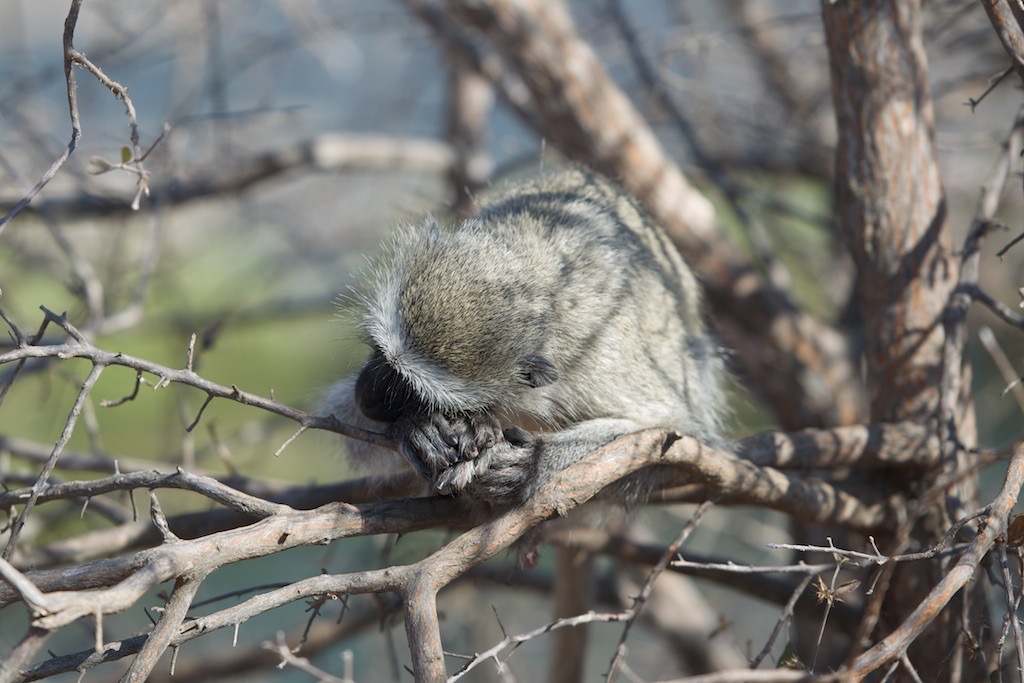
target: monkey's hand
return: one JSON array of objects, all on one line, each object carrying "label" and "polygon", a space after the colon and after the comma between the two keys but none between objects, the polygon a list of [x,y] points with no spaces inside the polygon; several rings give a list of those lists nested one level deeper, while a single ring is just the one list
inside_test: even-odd
[{"label": "monkey's hand", "polygon": [[417,472],[430,481],[438,492],[450,493],[462,490],[472,480],[475,468],[484,464],[479,458],[502,439],[502,428],[494,417],[486,413],[472,414],[449,417],[437,412],[412,414],[400,418],[389,428],[389,434],[396,442],[401,453]]},{"label": "monkey's hand", "polygon": [[[465,487],[467,494],[493,504],[508,504],[522,502],[530,493],[530,483],[536,481],[536,463],[540,442],[528,432],[519,428],[511,428],[503,430],[502,439],[483,453],[473,464],[471,479]],[[456,465],[455,470],[461,466]]]}]

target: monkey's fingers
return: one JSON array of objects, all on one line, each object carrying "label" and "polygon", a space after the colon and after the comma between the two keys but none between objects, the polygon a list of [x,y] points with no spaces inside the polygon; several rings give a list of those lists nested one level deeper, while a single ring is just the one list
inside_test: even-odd
[{"label": "monkey's fingers", "polygon": [[485,415],[475,418],[472,422],[472,437],[475,449],[480,453],[492,447],[498,443],[502,436],[502,427],[495,417],[491,415]]},{"label": "monkey's fingers", "polygon": [[455,457],[451,460],[451,464],[462,461],[475,459],[488,448],[496,444],[501,434],[501,427],[494,416],[487,413],[476,413],[448,417],[438,414],[432,418],[431,423],[440,433],[440,438],[455,451]]},{"label": "monkey's fingers", "polygon": [[442,472],[436,478],[434,482],[435,489],[442,494],[458,493],[464,489],[471,483],[478,472],[487,469],[491,458],[486,452],[475,460],[468,460],[457,463]]},{"label": "monkey's fingers", "polygon": [[436,438],[450,448],[461,452],[461,430],[455,425],[443,414],[438,412],[435,412],[430,415],[429,422],[430,429],[436,434]]},{"label": "monkey's fingers", "polygon": [[412,427],[399,441],[400,449],[405,457],[410,460],[420,473],[428,479],[449,467],[458,460],[458,452],[447,444],[442,434],[430,425]]}]

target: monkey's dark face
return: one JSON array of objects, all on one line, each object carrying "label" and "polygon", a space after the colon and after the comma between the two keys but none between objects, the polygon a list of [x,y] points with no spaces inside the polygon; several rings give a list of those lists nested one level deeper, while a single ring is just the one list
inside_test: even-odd
[{"label": "monkey's dark face", "polygon": [[357,379],[354,392],[356,402],[361,412],[367,417],[375,421],[393,423],[402,415],[418,409],[421,403],[406,380],[388,363],[380,351],[375,351],[361,371]]},{"label": "monkey's dark face", "polygon": [[393,439],[399,451],[415,469],[440,493],[452,493],[465,488],[476,474],[487,467],[491,459],[479,460],[484,453],[504,440],[522,447],[529,435],[518,429],[510,430],[510,436],[505,436],[500,421],[489,411],[466,412],[447,415],[435,409],[428,409],[404,376],[395,369],[380,350],[376,348],[355,380],[354,397],[358,409],[369,419],[388,424],[384,432]]}]

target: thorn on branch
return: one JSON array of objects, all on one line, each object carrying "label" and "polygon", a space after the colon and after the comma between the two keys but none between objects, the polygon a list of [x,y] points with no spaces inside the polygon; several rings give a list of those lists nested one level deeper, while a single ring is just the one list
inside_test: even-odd
[{"label": "thorn on branch", "polygon": [[150,490],[149,495],[151,507],[151,520],[160,532],[165,543],[171,543],[181,541],[170,529],[167,519],[162,510],[157,498],[155,491]]},{"label": "thorn on branch", "polygon": [[[1013,247],[1024,239],[1024,231],[1014,238],[1006,245],[995,253],[997,257],[1001,258]],[[1008,229],[1007,225],[1002,227]]]},{"label": "thorn on branch", "polygon": [[504,638],[507,638],[509,634],[502,621],[495,605],[491,604],[491,608],[497,622]]},{"label": "thorn on branch", "polygon": [[1000,396],[1003,397],[1008,393],[1013,390],[1017,387],[1024,383],[1024,377],[1018,377],[1015,381],[1011,382],[1008,386],[1005,387]]},{"label": "thorn on branch", "polygon": [[7,324],[10,329],[9,335],[19,348],[22,348],[27,345],[27,340],[14,322],[0,309],[0,318]]},{"label": "thorn on branch", "polygon": [[340,624],[344,616],[349,610],[349,601],[350,595],[346,594],[341,596],[340,595],[341,608],[336,624]]},{"label": "thorn on branch", "polygon": [[187,349],[186,367],[186,371],[193,372],[193,367],[195,346],[197,338],[197,335],[193,332],[191,335]]},{"label": "thorn on branch", "polygon": [[967,103],[970,107],[973,114],[976,109],[987,96],[1013,71],[1013,66],[1007,68],[1001,73],[991,78],[988,85],[983,93],[976,98],[969,98]]},{"label": "thorn on branch", "polygon": [[291,443],[308,429],[308,425],[302,425],[273,453],[274,457],[279,457],[280,455]]},{"label": "thorn on branch", "polygon": [[67,318],[67,311],[63,311],[59,316],[42,304],[40,308],[44,313],[47,320],[56,324],[62,328],[71,338],[81,344],[89,344],[82,333],[69,322]]},{"label": "thorn on branch", "polygon": [[[5,397],[22,370],[26,362],[26,358],[19,361],[14,370],[9,376],[7,381],[0,391],[0,404],[2,404]],[[38,344],[41,340],[50,321],[49,317],[45,316],[33,338],[23,343],[23,340],[19,340],[19,348],[23,348],[26,346],[32,346]],[[10,321],[4,315],[4,321],[5,319],[15,332],[17,336],[22,337],[19,329]],[[0,225],[1,230],[3,225]]]},{"label": "thorn on branch", "polygon": [[95,622],[95,626],[94,635],[95,639],[94,644],[94,650],[96,654],[102,653],[104,649],[103,622],[103,611],[102,607],[97,605],[94,609],[93,614]]},{"label": "thorn on branch", "polygon": [[171,132],[172,128],[171,124],[168,122],[164,122],[161,132],[152,143],[149,148],[147,148],[137,160],[139,162],[144,162],[148,157],[167,136]]}]

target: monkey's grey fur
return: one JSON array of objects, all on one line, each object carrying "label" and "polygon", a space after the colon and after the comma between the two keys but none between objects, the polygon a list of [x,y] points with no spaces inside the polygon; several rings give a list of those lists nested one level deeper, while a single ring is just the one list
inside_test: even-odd
[{"label": "monkey's grey fur", "polygon": [[[649,427],[670,428],[719,444],[722,355],[704,327],[698,283],[666,235],[631,198],[608,181],[582,169],[573,169],[520,185],[483,203],[475,217],[447,229],[428,219],[423,227],[402,231],[377,269],[375,281],[362,296],[366,309],[361,325],[372,354],[361,372],[332,388],[325,407],[343,421],[390,434],[407,462],[440,493],[463,492],[493,504],[523,500],[557,472],[619,436]],[[351,448],[358,459],[395,455],[364,443]]]}]

